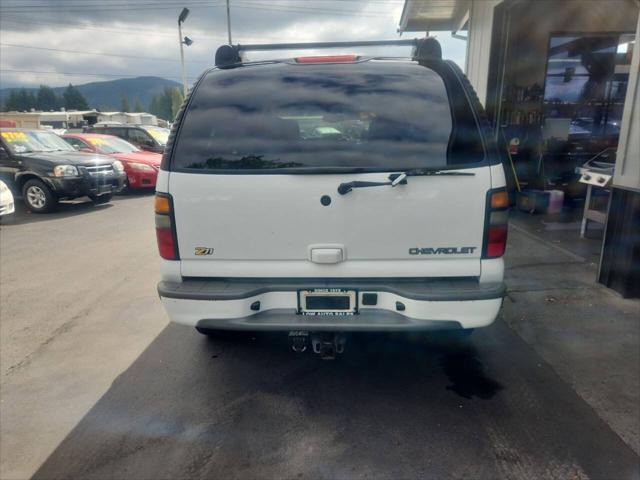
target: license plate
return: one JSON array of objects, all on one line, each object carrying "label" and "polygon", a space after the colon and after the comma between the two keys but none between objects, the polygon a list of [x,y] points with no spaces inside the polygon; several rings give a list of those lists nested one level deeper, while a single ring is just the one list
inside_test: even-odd
[{"label": "license plate", "polygon": [[99,194],[110,193],[112,189],[111,185],[99,185],[98,188],[98,192]]},{"label": "license plate", "polygon": [[352,315],[357,313],[357,292],[354,290],[334,289],[329,288],[325,289],[301,290],[298,293],[299,313],[305,315]]}]

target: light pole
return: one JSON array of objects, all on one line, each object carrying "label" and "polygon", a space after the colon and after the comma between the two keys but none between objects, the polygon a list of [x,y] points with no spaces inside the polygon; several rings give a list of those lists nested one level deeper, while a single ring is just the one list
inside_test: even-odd
[{"label": "light pole", "polygon": [[226,7],[227,19],[228,39],[228,44],[232,46],[231,22],[230,24],[230,0],[226,0]]},{"label": "light pole", "polygon": [[194,42],[186,36],[183,41],[182,30],[182,23],[185,21],[189,14],[189,9],[184,7],[179,16],[178,21],[179,40],[180,46],[180,51],[182,72],[183,94],[186,99],[188,89],[184,58],[184,50],[183,45],[189,45]]}]

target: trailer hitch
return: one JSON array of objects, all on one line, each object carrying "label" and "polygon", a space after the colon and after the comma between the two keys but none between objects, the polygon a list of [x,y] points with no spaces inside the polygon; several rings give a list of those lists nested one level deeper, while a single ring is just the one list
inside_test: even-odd
[{"label": "trailer hitch", "polygon": [[334,360],[338,354],[342,354],[344,351],[346,342],[346,338],[344,334],[327,332],[325,333],[318,333],[311,336],[312,347],[314,352],[320,355],[323,360]]},{"label": "trailer hitch", "polygon": [[334,360],[338,354],[343,354],[346,342],[346,335],[339,333],[327,332],[311,333],[307,331],[290,331],[288,335],[290,345],[293,351],[297,353],[302,353],[306,351],[310,341],[313,352],[320,355],[323,360]]}]

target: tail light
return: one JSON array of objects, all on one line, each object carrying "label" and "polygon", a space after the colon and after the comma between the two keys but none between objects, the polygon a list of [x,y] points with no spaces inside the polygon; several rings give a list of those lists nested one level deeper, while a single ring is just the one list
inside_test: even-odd
[{"label": "tail light", "polygon": [[485,234],[483,245],[483,254],[482,258],[497,258],[503,256],[506,247],[508,226],[508,214],[509,200],[507,191],[503,189],[497,190],[490,190],[487,196]]},{"label": "tail light", "polygon": [[179,256],[178,249],[172,198],[169,194],[161,193],[157,193],[155,197],[155,214],[156,234],[159,253],[162,258],[168,260],[179,260]]}]

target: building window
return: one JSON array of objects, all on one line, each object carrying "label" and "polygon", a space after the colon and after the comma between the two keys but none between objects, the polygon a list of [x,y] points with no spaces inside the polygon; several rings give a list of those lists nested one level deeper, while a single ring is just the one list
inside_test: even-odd
[{"label": "building window", "polygon": [[543,110],[547,137],[571,143],[570,148],[582,150],[586,154],[594,154],[606,148],[617,146],[634,42],[634,34],[624,34],[588,35],[584,36],[568,34],[550,36],[544,94]]}]

